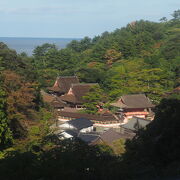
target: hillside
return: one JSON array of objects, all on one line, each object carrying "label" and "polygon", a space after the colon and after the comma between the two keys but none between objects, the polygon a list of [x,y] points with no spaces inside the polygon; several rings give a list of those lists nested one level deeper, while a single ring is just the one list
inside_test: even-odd
[{"label": "hillside", "polygon": [[73,41],[67,45],[67,48],[58,51],[54,45],[45,44],[35,49],[32,60],[34,66],[37,70],[38,75],[38,79],[42,87],[50,86],[58,75],[77,75],[82,82],[88,82],[99,83],[102,88],[109,96],[111,100],[114,99],[123,94],[132,93],[144,93],[151,97],[157,104],[164,93],[171,90],[175,87],[179,85],[180,63],[180,28],[179,19],[174,16],[171,20],[158,23],[141,20],[128,24],[127,26],[110,33],[106,32],[99,36],[92,38],[85,37],[80,41]]},{"label": "hillside", "polygon": [[[179,114],[180,102],[178,92],[173,91],[173,89],[180,86],[180,10],[176,10],[172,15],[172,19],[168,20],[164,17],[159,23],[146,21],[142,20],[133,22],[122,28],[110,33],[106,32],[99,36],[92,38],[86,37],[79,41],[72,41],[66,48],[59,50],[52,44],[45,44],[34,49],[33,57],[29,57],[24,53],[18,54],[13,50],[9,49],[4,43],[0,43],[0,173],[2,179],[38,179],[104,179],[121,179],[125,180],[136,179],[154,179],[179,178],[180,170],[180,158],[179,154],[180,140],[179,129],[180,131]],[[77,75],[81,82],[90,83],[99,83],[100,86],[96,86],[89,96],[85,96],[86,99],[93,97],[96,102],[101,100],[106,102],[106,109],[111,101],[124,94],[135,94],[144,93],[153,100],[153,103],[158,105],[155,109],[155,119],[145,128],[137,131],[135,137],[131,140],[127,140],[124,145],[121,141],[116,144],[116,148],[125,154],[116,154],[111,147],[105,144],[101,144],[90,146],[83,142],[77,139],[60,141],[50,127],[56,121],[56,115],[54,110],[47,104],[43,102],[40,91],[41,89],[45,93],[47,87],[52,86],[57,76],[66,76],[68,75]],[[96,104],[92,104],[93,107],[97,111]],[[87,107],[92,105],[86,104]]]}]

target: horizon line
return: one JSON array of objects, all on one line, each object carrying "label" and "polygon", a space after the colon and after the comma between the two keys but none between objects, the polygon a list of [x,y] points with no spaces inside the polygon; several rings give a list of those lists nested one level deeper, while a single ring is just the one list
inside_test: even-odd
[{"label": "horizon line", "polygon": [[69,37],[32,37],[18,36],[0,36],[0,38],[32,38],[37,39],[35,38],[44,39],[84,39],[82,38],[77,38],[73,37],[75,38]]}]

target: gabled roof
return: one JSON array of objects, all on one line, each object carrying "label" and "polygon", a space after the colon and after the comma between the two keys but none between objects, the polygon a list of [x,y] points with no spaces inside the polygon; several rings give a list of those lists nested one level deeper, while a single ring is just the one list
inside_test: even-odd
[{"label": "gabled roof", "polygon": [[76,119],[69,121],[68,120],[68,124],[72,125],[74,127],[78,130],[80,130],[84,128],[87,128],[93,126],[93,123],[89,120],[85,118],[78,118],[80,119]]},{"label": "gabled roof", "polygon": [[154,107],[154,106],[149,99],[150,98],[148,98],[143,94],[134,94],[130,95],[125,95],[121,96],[121,97],[117,102],[110,104],[113,106],[119,107],[122,108],[147,108]]},{"label": "gabled roof", "polygon": [[61,90],[58,86],[54,86],[52,87],[48,87],[47,89],[54,92],[61,92]]},{"label": "gabled roof", "polygon": [[77,76],[61,76],[57,78],[55,83],[53,87],[49,88],[48,89],[53,91],[62,93],[66,93],[68,92],[70,88],[73,83],[79,83],[79,78],[78,80]]},{"label": "gabled roof", "polygon": [[152,121],[148,120],[142,118],[134,117],[132,119],[128,119],[130,120],[125,124],[120,126],[123,128],[133,131],[137,131],[137,130],[145,127]]},{"label": "gabled roof", "polygon": [[98,84],[97,83],[79,84],[81,83],[77,84],[72,84],[72,89],[73,93],[78,101],[82,101],[82,97],[86,95],[90,90],[93,86],[98,86]]},{"label": "gabled roof", "polygon": [[79,83],[75,84],[72,84],[71,86],[72,94],[66,94],[63,96],[61,96],[61,99],[64,101],[74,103],[82,103],[84,102],[83,97],[84,96],[88,93],[93,86],[98,85],[97,83],[87,83],[85,84]]},{"label": "gabled roof", "polygon": [[60,96],[60,99],[63,101],[73,103],[79,103],[74,95],[69,94],[65,94],[65,95]]},{"label": "gabled roof", "polygon": [[42,90],[41,91],[41,95],[42,97],[44,102],[51,103],[54,99],[55,97],[54,96],[49,94]]},{"label": "gabled roof", "polygon": [[121,138],[123,138],[124,135],[123,135],[119,133],[118,133],[111,128],[111,129],[108,130],[101,135],[100,134],[100,139],[104,142],[108,144],[111,144],[114,143],[112,142]]},{"label": "gabled roof", "polygon": [[55,108],[63,108],[69,106],[59,98],[57,96],[51,103],[51,105]]}]

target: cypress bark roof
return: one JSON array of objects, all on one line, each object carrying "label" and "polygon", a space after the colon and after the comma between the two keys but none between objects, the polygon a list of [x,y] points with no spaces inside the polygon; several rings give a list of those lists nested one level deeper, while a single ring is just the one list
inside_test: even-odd
[{"label": "cypress bark roof", "polygon": [[79,80],[77,76],[66,76],[62,77],[63,76],[57,78],[55,83],[53,87],[47,88],[50,90],[55,92],[66,93],[68,92],[70,88],[73,83],[79,83]]},{"label": "cypress bark roof", "polygon": [[150,98],[148,98],[143,94],[133,94],[131,95],[125,95],[121,96],[121,98],[117,101],[115,103],[111,103],[112,106],[114,106],[122,108],[147,108],[154,107],[154,106],[149,99]]},{"label": "cypress bark roof", "polygon": [[56,99],[54,99],[51,103],[51,105],[55,108],[63,108],[67,106],[69,106],[59,98],[57,96]]},{"label": "cypress bark roof", "polygon": [[84,96],[86,95],[93,86],[98,85],[97,83],[90,83],[86,84],[78,83],[76,84],[72,84],[71,86],[72,94],[66,94],[63,96],[61,96],[61,99],[64,101],[74,103],[80,103],[80,104],[84,102],[83,97]]},{"label": "cypress bark roof", "polygon": [[62,96],[59,98],[63,101],[72,103],[76,104],[74,103],[79,103],[74,95],[70,95],[66,94]]},{"label": "cypress bark roof", "polygon": [[58,97],[47,93],[42,90],[41,89],[41,94],[44,102],[48,103],[54,107],[57,108],[65,107],[68,105],[64,102],[59,98]]}]

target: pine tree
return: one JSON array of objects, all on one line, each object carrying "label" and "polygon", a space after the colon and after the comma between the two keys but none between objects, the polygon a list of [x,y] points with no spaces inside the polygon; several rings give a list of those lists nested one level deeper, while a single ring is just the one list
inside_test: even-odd
[{"label": "pine tree", "polygon": [[6,98],[5,93],[1,87],[0,89],[0,149],[2,149],[4,148],[8,145],[12,143],[12,134],[10,128],[8,126],[8,121],[6,111]]},{"label": "pine tree", "polygon": [[88,93],[84,96],[83,97],[84,101],[85,99],[85,103],[83,104],[86,109],[85,112],[91,114],[96,114],[98,112],[98,108],[102,101],[103,97],[103,92],[101,88],[97,85],[96,85],[92,87]]}]

